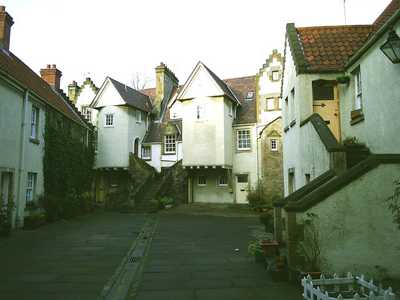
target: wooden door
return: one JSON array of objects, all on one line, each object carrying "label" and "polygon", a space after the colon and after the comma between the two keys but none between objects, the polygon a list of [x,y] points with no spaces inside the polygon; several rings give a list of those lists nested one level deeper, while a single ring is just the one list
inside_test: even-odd
[{"label": "wooden door", "polygon": [[326,123],[338,141],[341,139],[340,126],[339,98],[337,84],[333,81],[322,80],[318,80],[313,82],[313,112],[318,113]]}]

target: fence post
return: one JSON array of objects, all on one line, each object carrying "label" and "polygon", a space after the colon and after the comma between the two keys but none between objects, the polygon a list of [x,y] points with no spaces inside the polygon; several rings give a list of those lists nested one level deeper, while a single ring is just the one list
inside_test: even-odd
[{"label": "fence post", "polygon": [[357,292],[354,296],[354,300],[360,300],[360,297],[358,293]]},{"label": "fence post", "polygon": [[375,293],[374,295],[373,291],[370,291],[368,299],[371,300],[375,300]]}]

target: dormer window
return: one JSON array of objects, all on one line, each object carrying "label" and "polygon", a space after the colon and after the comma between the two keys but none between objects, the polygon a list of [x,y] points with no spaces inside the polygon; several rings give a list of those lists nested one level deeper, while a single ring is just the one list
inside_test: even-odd
[{"label": "dormer window", "polygon": [[91,121],[91,113],[92,113],[90,108],[87,106],[82,106],[82,114],[86,120]]},{"label": "dormer window", "polygon": [[176,151],[176,136],[174,135],[166,135],[164,138],[164,152],[167,154],[174,154]]},{"label": "dormer window", "polygon": [[254,91],[248,91],[246,95],[245,100],[249,101],[253,100],[254,96]]}]

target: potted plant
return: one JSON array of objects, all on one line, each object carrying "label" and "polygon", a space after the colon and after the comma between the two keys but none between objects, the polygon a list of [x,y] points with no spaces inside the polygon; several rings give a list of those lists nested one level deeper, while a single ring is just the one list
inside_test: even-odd
[{"label": "potted plant", "polygon": [[265,257],[264,252],[259,241],[251,241],[248,246],[248,253],[254,257],[256,263],[265,263]]}]

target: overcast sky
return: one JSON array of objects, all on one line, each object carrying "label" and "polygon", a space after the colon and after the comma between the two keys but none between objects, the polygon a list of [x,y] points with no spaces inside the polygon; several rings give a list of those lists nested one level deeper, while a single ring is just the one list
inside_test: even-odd
[{"label": "overcast sky", "polygon": [[[166,0],[67,0],[4,0],[0,2],[14,18],[11,40],[11,51],[37,72],[47,64],[55,64],[63,72],[62,83],[64,89],[73,79],[81,83],[88,73],[99,86],[107,75],[129,85],[134,73],[139,72],[150,79],[149,87],[154,86],[154,69],[162,60],[176,74],[182,84],[198,61],[202,61],[222,78],[238,77],[255,74],[273,49],[282,50],[286,23],[295,22],[297,26],[338,25],[344,23],[343,0],[280,0],[274,1],[258,0],[188,0],[184,1]],[[391,0],[346,0],[347,24],[367,24],[372,22]]]}]

